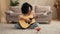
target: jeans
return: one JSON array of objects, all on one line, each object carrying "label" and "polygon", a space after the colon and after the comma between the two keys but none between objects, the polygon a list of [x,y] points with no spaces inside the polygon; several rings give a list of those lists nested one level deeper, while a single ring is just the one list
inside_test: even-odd
[{"label": "jeans", "polygon": [[[33,28],[38,27],[37,23],[35,23],[31,25],[27,28],[35,29]],[[16,23],[15,26],[15,28],[20,29],[22,28],[20,24],[18,23]]]}]

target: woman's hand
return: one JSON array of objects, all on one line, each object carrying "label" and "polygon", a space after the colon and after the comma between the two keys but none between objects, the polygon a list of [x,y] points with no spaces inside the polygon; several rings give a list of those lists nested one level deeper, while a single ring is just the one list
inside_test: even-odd
[{"label": "woman's hand", "polygon": [[41,16],[36,16],[36,18],[39,18]]},{"label": "woman's hand", "polygon": [[30,24],[32,21],[33,20],[27,19],[26,18],[26,23]]}]

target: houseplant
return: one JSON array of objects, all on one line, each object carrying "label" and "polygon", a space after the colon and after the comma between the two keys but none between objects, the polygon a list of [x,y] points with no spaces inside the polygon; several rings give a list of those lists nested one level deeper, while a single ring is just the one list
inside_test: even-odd
[{"label": "houseplant", "polygon": [[16,1],[10,0],[10,9],[16,12],[19,11],[19,2],[18,1],[20,0],[14,0]]},{"label": "houseplant", "polygon": [[15,0],[14,2],[11,0],[10,1],[10,6],[18,6],[19,3],[18,0]]}]

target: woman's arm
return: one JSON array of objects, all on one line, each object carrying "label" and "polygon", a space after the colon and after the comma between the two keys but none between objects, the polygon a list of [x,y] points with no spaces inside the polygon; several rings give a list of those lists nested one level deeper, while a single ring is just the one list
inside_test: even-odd
[{"label": "woman's arm", "polygon": [[31,13],[35,19],[39,18],[41,16],[36,15],[35,11],[31,11],[33,12]]},{"label": "woman's arm", "polygon": [[32,11],[31,14],[35,17],[36,16],[35,11]]},{"label": "woman's arm", "polygon": [[21,15],[17,17],[19,18],[17,19],[21,20],[30,21],[30,20],[25,18]]},{"label": "woman's arm", "polygon": [[19,16],[18,18],[19,20],[23,20],[30,23],[32,21],[30,19],[26,19],[22,16]]},{"label": "woman's arm", "polygon": [[18,18],[20,20],[26,20],[25,17],[24,19],[22,15],[19,15]]}]

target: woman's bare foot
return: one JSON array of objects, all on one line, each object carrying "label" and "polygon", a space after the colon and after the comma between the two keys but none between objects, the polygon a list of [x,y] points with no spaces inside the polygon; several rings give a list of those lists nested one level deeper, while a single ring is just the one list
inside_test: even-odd
[{"label": "woman's bare foot", "polygon": [[38,32],[42,29],[39,27],[37,27],[34,29]]}]

